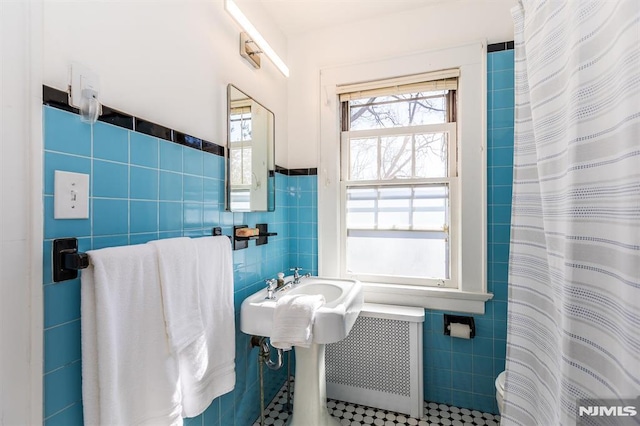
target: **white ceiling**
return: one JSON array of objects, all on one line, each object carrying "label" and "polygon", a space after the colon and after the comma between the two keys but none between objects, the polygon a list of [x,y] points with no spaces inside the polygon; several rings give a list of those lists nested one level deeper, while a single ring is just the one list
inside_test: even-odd
[{"label": "white ceiling", "polygon": [[350,22],[364,20],[445,2],[453,2],[458,0],[258,0],[267,11],[285,35],[289,36],[300,33],[343,24]]}]

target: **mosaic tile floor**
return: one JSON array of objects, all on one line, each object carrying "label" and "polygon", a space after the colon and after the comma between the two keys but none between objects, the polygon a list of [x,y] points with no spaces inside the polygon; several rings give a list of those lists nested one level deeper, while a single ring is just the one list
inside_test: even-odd
[{"label": "mosaic tile floor", "polygon": [[[417,419],[393,412],[345,402],[329,399],[327,405],[330,414],[338,420],[343,426],[364,426],[368,425],[383,426],[499,426],[501,417],[488,413],[483,413],[479,411],[428,402],[424,402],[424,415],[422,419]],[[286,426],[289,415],[287,404],[286,387],[285,385],[265,409],[264,420],[264,426]],[[261,426],[259,417],[253,426]]]}]

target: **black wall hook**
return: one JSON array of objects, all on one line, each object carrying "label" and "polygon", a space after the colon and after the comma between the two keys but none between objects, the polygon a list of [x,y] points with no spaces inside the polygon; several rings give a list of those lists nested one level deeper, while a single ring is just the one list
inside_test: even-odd
[{"label": "black wall hook", "polygon": [[61,239],[57,239],[53,241],[53,282],[59,282],[77,278],[79,269],[86,269],[89,265],[89,258],[87,254],[78,251],[78,243],[77,238],[65,238]]},{"label": "black wall hook", "polygon": [[[219,236],[225,235],[222,233],[222,228],[220,227],[214,227],[212,231],[212,236]],[[224,236],[226,236],[228,237],[231,242],[233,239],[231,236],[227,235]]]}]

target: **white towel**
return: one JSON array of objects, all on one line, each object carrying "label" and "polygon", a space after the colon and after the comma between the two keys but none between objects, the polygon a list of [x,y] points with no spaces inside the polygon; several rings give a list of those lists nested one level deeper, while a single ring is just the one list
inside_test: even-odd
[{"label": "white towel", "polygon": [[204,334],[201,311],[200,307],[198,261],[196,247],[192,239],[182,237],[152,241],[148,243],[157,250],[165,324],[170,345],[176,355]]},{"label": "white towel", "polygon": [[213,399],[234,389],[235,383],[235,336],[233,268],[230,240],[225,236],[194,238],[198,260],[200,305],[205,332],[203,337],[198,339],[179,354],[180,381],[183,400],[183,417],[193,417],[199,415],[208,407]]},{"label": "white towel", "polygon": [[312,331],[317,309],[325,303],[324,295],[314,295],[294,294],[282,296],[277,300],[273,318],[273,327],[271,339],[272,346],[286,350],[290,350],[292,346],[310,347],[312,340]]},{"label": "white towel", "polygon": [[86,425],[182,425],[177,359],[171,355],[166,338],[159,283],[157,256],[152,246],[145,245],[107,248],[88,252],[91,266],[82,272],[81,310],[82,332],[82,382],[84,421]]}]

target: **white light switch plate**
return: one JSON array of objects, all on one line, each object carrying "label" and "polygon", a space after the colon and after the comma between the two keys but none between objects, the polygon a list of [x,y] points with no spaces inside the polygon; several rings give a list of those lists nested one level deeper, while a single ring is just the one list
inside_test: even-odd
[{"label": "white light switch plate", "polygon": [[88,200],[89,190],[89,176],[90,175],[56,170],[54,176],[54,219],[87,219],[89,216]]}]

